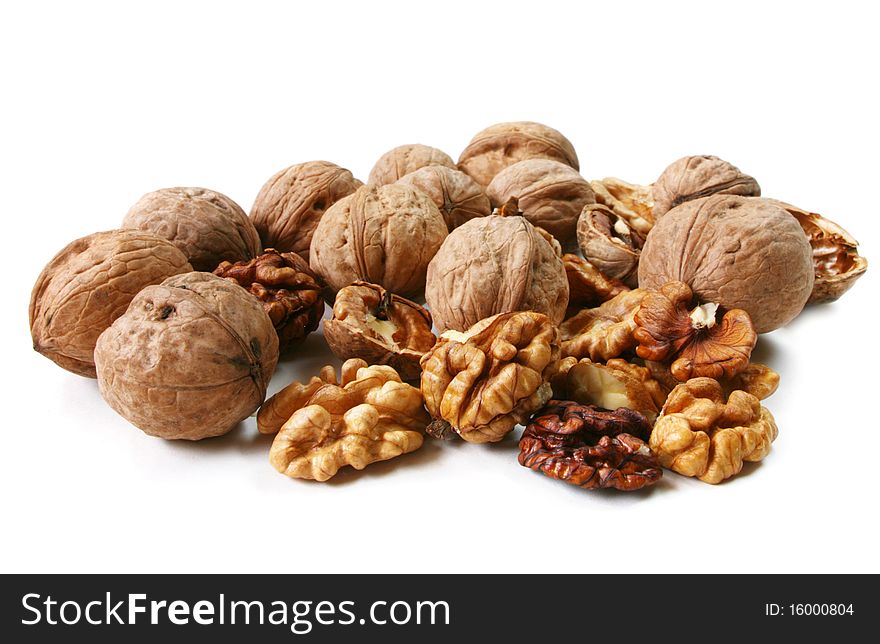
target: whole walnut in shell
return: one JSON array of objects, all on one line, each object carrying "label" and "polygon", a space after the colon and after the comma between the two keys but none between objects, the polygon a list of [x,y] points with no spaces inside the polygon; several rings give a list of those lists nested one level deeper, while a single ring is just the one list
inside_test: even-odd
[{"label": "whole walnut in shell", "polygon": [[459,157],[458,168],[470,176],[485,188],[499,172],[508,166],[527,159],[543,158],[558,161],[578,170],[579,164],[577,155],[571,142],[558,131],[540,123],[523,121],[501,123],[490,126],[476,134]]},{"label": "whole walnut in shell", "polygon": [[196,271],[211,271],[222,261],[239,261],[252,259],[261,252],[260,238],[251,221],[237,203],[220,193],[202,188],[188,188],[179,187],[158,190],[144,195],[126,214],[121,227],[127,229],[138,229],[150,232],[171,242],[183,252]]},{"label": "whole walnut in shell", "polygon": [[290,166],[273,175],[260,190],[251,209],[250,216],[264,247],[273,248],[281,252],[294,252],[307,261],[313,233],[325,211],[340,199],[351,194],[363,184],[346,169],[326,161],[311,161]]},{"label": "whole walnut in shell", "polygon": [[127,310],[98,339],[94,355],[101,395],[113,409],[147,434],[164,438],[196,440],[226,433],[256,410],[264,400],[267,385],[278,360],[278,339],[271,321],[258,300],[236,284],[209,273],[190,272],[167,279],[159,285],[149,286],[138,293]]},{"label": "whole walnut in shell", "polygon": [[403,296],[420,294],[425,287],[427,266],[447,236],[446,224],[440,212],[428,196],[406,185],[390,184],[381,186],[363,186],[351,195],[340,200],[329,209],[319,223],[312,241],[309,264],[334,293],[356,281],[364,281],[380,285],[392,292]]},{"label": "whole walnut in shell", "polygon": [[450,329],[463,331],[483,319],[499,313],[528,310],[546,314],[555,325],[562,321],[568,304],[569,286],[558,243],[545,232],[533,226],[524,217],[493,215],[471,220],[452,231],[428,266],[425,296],[436,326],[440,333]]},{"label": "whole walnut in shell", "polygon": [[467,175],[453,168],[439,165],[432,165],[421,168],[402,177],[398,183],[410,186],[427,194],[439,209],[445,220],[450,231],[471,219],[491,214],[492,208],[489,200],[481,186]]},{"label": "whole walnut in shell", "polygon": [[143,288],[177,274],[192,271],[184,254],[169,242],[144,231],[118,230],[93,234],[70,243],[56,255],[42,271],[33,288],[29,309],[29,317],[34,349],[64,368],[79,375],[95,377],[94,351],[99,335],[124,313],[134,296]]},{"label": "whole walnut in shell", "polygon": [[769,332],[786,324],[800,312],[810,296],[814,280],[811,248],[798,222],[781,207],[767,200],[729,195],[716,195],[687,202],[665,213],[648,235],[639,261],[639,287],[644,288],[659,288],[668,281],[685,282],[700,301],[718,304],[723,309],[743,309],[748,313],[757,333]]},{"label": "whole walnut in shell", "polygon": [[420,144],[407,144],[392,149],[381,156],[372,169],[369,175],[368,183],[373,186],[387,185],[395,182],[404,176],[421,168],[436,165],[455,168],[455,163],[446,153],[436,148]]},{"label": "whole walnut in shell", "polygon": [[685,156],[666,168],[652,186],[653,207],[652,212],[655,221],[676,206],[688,201],[717,194],[725,194],[756,197],[761,195],[760,187],[756,180],[726,161],[711,155]]},{"label": "whole walnut in shell", "polygon": [[584,207],[595,202],[594,193],[589,183],[575,170],[568,165],[550,159],[527,159],[508,166],[496,174],[485,190],[494,207],[500,207],[514,197],[524,215],[531,223],[548,231],[564,246],[574,246],[578,219]]}]

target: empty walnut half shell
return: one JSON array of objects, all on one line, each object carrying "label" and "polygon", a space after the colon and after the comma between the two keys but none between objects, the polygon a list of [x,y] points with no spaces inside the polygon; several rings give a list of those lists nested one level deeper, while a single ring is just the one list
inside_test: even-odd
[{"label": "empty walnut half shell", "polygon": [[495,315],[480,321],[465,332],[448,331],[439,337],[437,345],[422,358],[421,388],[427,410],[434,419],[427,432],[435,437],[448,438],[455,432],[468,442],[482,443],[499,441],[519,423],[523,423],[531,413],[546,403],[552,393],[548,379],[559,356],[558,331],[546,315],[529,311]]},{"label": "empty walnut half shell", "polygon": [[694,305],[692,290],[685,283],[672,281],[665,284],[658,290],[649,290],[634,318],[636,326],[633,335],[638,344],[636,352],[642,359],[671,362],[671,373],[678,381],[685,381],[693,377],[730,378],[744,369],[749,363],[750,355],[757,341],[757,335],[747,312],[740,309],[730,309],[716,325],[717,304]]},{"label": "empty walnut half shell", "polygon": [[272,322],[279,339],[279,348],[282,352],[300,341],[317,328],[324,311],[324,304],[321,294],[321,288],[305,260],[293,252],[282,253],[270,248],[255,259],[233,263],[224,261],[214,270],[214,274],[236,283],[243,287],[259,300]]},{"label": "empty walnut half shell", "polygon": [[569,299],[566,317],[570,317],[585,308],[594,308],[623,292],[631,289],[618,280],[610,278],[588,261],[573,254],[566,254],[562,256],[569,287]]},{"label": "empty walnut half shell", "polygon": [[662,470],[645,441],[650,433],[650,425],[644,416],[634,411],[623,408],[612,411],[605,411],[589,405],[581,405],[573,402],[554,400],[536,414],[526,427],[520,441],[519,463],[546,475],[587,489],[612,488],[624,491],[631,491],[655,484],[662,477]]},{"label": "empty walnut half shell", "polygon": [[725,397],[720,384],[711,378],[695,378],[679,385],[671,392],[653,429],[649,444],[663,466],[686,476],[694,476],[705,482],[714,484],[738,474],[742,469],[744,461],[760,461],[768,454],[778,432],[774,419],[768,410],[762,406],[755,396],[738,390]]},{"label": "empty walnut half shell", "polygon": [[325,481],[335,475],[342,466],[349,465],[359,470],[374,462],[385,460],[419,449],[423,442],[422,432],[429,419],[423,408],[421,395],[418,389],[402,382],[393,368],[385,365],[368,366],[363,360],[348,360],[343,366],[341,383],[336,384],[331,370],[325,368],[320,379],[326,381],[307,396],[315,382],[305,386],[295,382],[289,397],[283,391],[275,396],[287,399],[274,410],[273,416],[283,407],[292,413],[275,437],[269,453],[270,462],[278,471],[291,477]]},{"label": "empty walnut half shell", "polygon": [[577,238],[579,247],[585,258],[610,278],[620,280],[633,289],[638,285],[638,270],[639,258],[644,242],[644,237],[628,225],[625,219],[617,215],[606,206],[599,204],[588,204],[583,209],[577,221]]},{"label": "empty walnut half shell", "polygon": [[632,334],[636,327],[634,318],[647,292],[641,288],[622,292],[595,308],[584,310],[563,322],[560,328],[562,356],[587,357],[595,361],[601,361],[620,356],[634,348],[637,344]]},{"label": "empty walnut half shell", "polygon": [[591,181],[591,186],[595,194],[596,202],[607,207],[616,215],[624,220],[630,228],[644,236],[650,231],[654,223],[654,218],[652,212],[654,203],[651,185],[644,185],[632,184],[613,177],[609,177],[604,179]]},{"label": "empty walnut half shell", "polygon": [[654,202],[652,213],[655,221],[676,206],[684,202],[716,194],[736,195],[750,197],[759,197],[761,193],[760,186],[756,180],[728,162],[715,156],[707,155],[698,155],[681,158],[669,165],[652,186]]},{"label": "empty walnut half shell", "polygon": [[866,271],[868,263],[866,259],[858,254],[858,242],[842,227],[816,213],[812,213],[783,202],[775,200],[769,200],[781,206],[797,219],[807,236],[812,249],[815,277],[813,289],[807,303],[822,303],[834,301],[843,295]]},{"label": "empty walnut half shell", "polygon": [[363,282],[357,282],[340,290],[336,297],[333,309],[333,317],[324,322],[324,336],[333,353],[341,359],[362,358],[370,364],[387,364],[393,367],[404,381],[417,380],[422,372],[419,363],[422,356],[434,346],[436,338],[432,332],[432,321],[430,313],[416,303],[391,293],[380,286]]}]

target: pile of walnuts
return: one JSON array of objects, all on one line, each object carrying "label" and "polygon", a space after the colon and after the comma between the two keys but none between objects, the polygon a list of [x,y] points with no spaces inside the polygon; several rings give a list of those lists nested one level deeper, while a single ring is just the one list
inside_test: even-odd
[{"label": "pile of walnuts", "polygon": [[[67,245],[45,267],[34,286],[29,309],[33,348],[70,372],[97,379],[101,395],[113,409],[147,434],[168,439],[198,440],[227,433],[256,411],[258,432],[274,436],[268,457],[274,468],[291,477],[326,481],[347,465],[358,469],[417,450],[427,440],[502,441],[520,427],[519,464],[586,489],[636,490],[658,483],[664,469],[717,484],[766,456],[779,430],[762,402],[778,388],[779,374],[750,358],[760,336],[790,322],[807,304],[837,300],[868,268],[851,234],[821,215],[763,197],[757,180],[713,155],[675,160],[651,185],[639,185],[613,178],[589,181],[580,174],[576,149],[562,133],[539,123],[518,122],[493,125],[474,136],[456,162],[442,150],[421,144],[399,146],[380,156],[364,185],[347,169],[326,161],[303,162],[281,170],[265,183],[248,214],[227,195],[201,188],[168,188],[149,193],[132,206],[117,229],[85,236]],[[292,382],[266,400],[267,387],[279,360],[296,360],[304,341],[322,322],[327,347],[343,362],[339,373],[329,364],[307,382]]]}]

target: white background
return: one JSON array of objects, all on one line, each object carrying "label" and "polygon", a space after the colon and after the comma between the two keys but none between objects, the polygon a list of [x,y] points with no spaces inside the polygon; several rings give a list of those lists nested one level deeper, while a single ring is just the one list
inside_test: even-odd
[{"label": "white background", "polygon": [[[649,183],[672,161],[686,154],[718,154],[759,179],[764,193],[828,215],[861,240],[863,255],[878,263],[878,18],[870,3],[669,3],[445,2],[439,3],[143,3],[5,3],[0,16],[0,185],[3,220],[4,343],[0,571],[757,571],[880,571],[877,528],[878,264],[842,300],[808,310],[786,328],[761,337],[755,355],[782,373],[781,389],[767,401],[781,432],[767,460],[717,487],[668,473],[654,490],[644,493],[586,492],[520,468],[514,438],[493,446],[429,443],[417,453],[319,484],[286,479],[266,462],[270,439],[256,435],[253,418],[223,438],[195,443],[167,442],[144,435],[102,404],[95,381],[69,374],[31,350],[26,312],[31,286],[51,255],[76,237],[118,226],[128,207],[147,191],[177,185],[217,188],[248,210],[265,179],[290,163],[330,159],[365,179],[375,158],[394,145],[421,141],[457,156],[475,132],[497,121],[536,120],[560,129],[576,145],[584,175]],[[333,361],[316,333],[298,356],[280,366],[270,392]]]}]

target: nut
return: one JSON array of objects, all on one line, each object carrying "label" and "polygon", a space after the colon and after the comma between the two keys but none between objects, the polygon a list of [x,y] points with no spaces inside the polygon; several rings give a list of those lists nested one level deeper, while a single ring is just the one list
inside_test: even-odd
[{"label": "nut", "polygon": [[436,165],[452,168],[456,167],[455,162],[444,152],[436,148],[419,144],[410,144],[396,147],[382,155],[371,170],[368,180],[369,185],[376,186],[391,184],[408,174],[424,167]]},{"label": "nut", "polygon": [[[257,417],[257,423],[258,431],[263,434],[276,434],[292,415],[297,410],[307,405],[314,394],[326,384],[337,384],[335,369],[328,364],[321,369],[318,376],[313,376],[307,383],[293,382],[288,385],[265,401],[260,408]],[[342,381],[347,383],[355,379],[358,368],[367,365],[363,360],[348,360],[343,365],[341,376]]]},{"label": "nut", "polygon": [[393,367],[404,381],[417,380],[421,375],[420,358],[435,345],[436,338],[432,332],[432,318],[428,311],[414,302],[390,293],[380,286],[362,282],[357,283],[339,290],[333,308],[333,317],[324,322],[324,336],[333,353],[341,359],[362,358],[369,364],[387,364]]},{"label": "nut", "polygon": [[239,286],[209,273],[191,272],[169,278],[159,285],[148,286],[136,295],[125,314],[120,317],[99,337],[94,354],[100,393],[112,408],[147,434],[164,438],[196,440],[226,433],[260,407],[278,358],[278,340],[271,321],[259,302]]},{"label": "nut", "polygon": [[523,160],[540,158],[558,161],[578,170],[579,164],[574,148],[568,139],[556,130],[536,122],[509,122],[496,124],[485,129],[476,134],[459,157],[458,168],[470,176],[479,184],[485,188],[500,171],[508,166]]},{"label": "nut", "polygon": [[761,193],[760,187],[755,179],[743,173],[733,165],[715,156],[700,155],[681,158],[666,168],[651,188],[654,201],[652,214],[655,220],[659,220],[664,214],[679,204],[696,199],[716,194],[738,195],[749,197],[759,197]]},{"label": "nut", "polygon": [[261,253],[261,245],[259,235],[250,220],[238,204],[220,193],[202,188],[168,188],[146,194],[129,210],[122,222],[122,228],[147,231],[170,241],[182,251],[195,271],[211,271],[222,261],[244,261],[252,259]]},{"label": "nut", "polygon": [[276,250],[269,248],[260,256],[250,261],[233,263],[223,262],[214,270],[214,274],[238,284],[247,290],[259,300],[272,322],[279,339],[279,351],[283,351],[304,340],[306,336],[317,328],[324,311],[324,302],[321,295],[321,289],[307,263],[294,252],[280,253]]},{"label": "nut", "polygon": [[573,402],[553,400],[534,417],[524,430],[520,443],[519,463],[546,475],[587,489],[614,488],[624,491],[631,491],[655,484],[662,477],[662,470],[642,437],[647,438],[651,431],[649,422],[639,413],[623,408],[613,411],[604,411],[588,405],[580,405]]},{"label": "nut", "polygon": [[623,219],[629,228],[637,232],[643,236],[647,234],[654,225],[654,218],[652,212],[654,203],[651,185],[646,186],[629,183],[613,177],[609,177],[604,179],[591,181],[591,186],[595,194],[596,202],[603,205],[612,210],[614,214]]},{"label": "nut", "polygon": [[471,220],[452,231],[428,266],[425,296],[436,326],[441,333],[449,329],[463,331],[485,318],[500,313],[528,310],[546,314],[555,325],[564,318],[569,295],[567,278],[558,247],[550,243],[543,232],[519,216],[492,215]]},{"label": "nut", "polygon": [[808,237],[812,252],[815,277],[814,284],[808,303],[822,303],[834,301],[844,294],[867,269],[868,260],[858,254],[858,242],[845,230],[838,225],[816,213],[808,212],[786,203],[774,200],[769,200],[783,208],[796,218]]},{"label": "nut", "polygon": [[671,373],[677,380],[682,382],[694,377],[731,378],[747,367],[757,336],[748,313],[740,309],[733,309],[726,312],[716,325],[717,304],[694,305],[692,290],[683,282],[667,282],[659,290],[649,290],[636,314],[634,337],[639,345],[636,349],[637,355],[643,359],[671,363]]},{"label": "nut", "polygon": [[569,299],[566,317],[574,315],[584,308],[594,308],[622,292],[630,290],[627,286],[618,280],[609,278],[589,262],[573,254],[566,254],[562,256],[569,287]]},{"label": "nut", "polygon": [[[725,395],[729,396],[733,391],[740,390],[750,394],[761,400],[768,398],[777,390],[780,378],[778,373],[766,365],[758,363],[749,363],[743,370],[732,377],[717,379]],[[649,360],[644,360],[645,366],[651,378],[656,380],[665,391],[670,391],[681,383],[672,374],[668,364]]]},{"label": "nut", "polygon": [[321,219],[312,241],[310,257],[310,267],[326,281],[333,293],[358,280],[378,284],[395,293],[406,296],[420,294],[425,287],[425,277],[428,264],[440,247],[447,234],[446,224],[436,206],[424,193],[404,185],[391,184],[377,187],[365,186],[334,204]]},{"label": "nut", "polygon": [[480,185],[463,172],[441,165],[430,165],[409,173],[399,179],[398,183],[410,186],[427,194],[438,208],[443,216],[449,231],[476,217],[482,217],[491,214],[492,209],[488,198]]},{"label": "nut", "polygon": [[33,287],[29,309],[29,319],[34,349],[68,371],[91,378],[96,376],[93,354],[98,337],[117,318],[124,313],[136,293],[146,286],[158,283],[168,277],[193,270],[182,252],[169,242],[147,232],[120,230],[92,234],[68,244],[44,268]]},{"label": "nut", "polygon": [[689,285],[699,301],[716,303],[723,309],[742,309],[748,312],[757,333],[764,333],[783,326],[801,311],[813,288],[813,266],[810,246],[798,222],[779,206],[767,200],[729,195],[716,195],[687,202],[671,210],[660,219],[648,235],[639,262],[639,285],[643,288],[658,288],[670,281],[680,281]]},{"label": "nut", "polygon": [[726,399],[719,382],[709,378],[695,378],[679,385],[671,392],[651,434],[650,446],[663,466],[686,476],[694,476],[707,483],[718,483],[739,473],[745,461],[760,461],[767,455],[778,432],[774,419],[768,410],[762,406],[757,398],[743,391],[733,391]]},{"label": "nut", "polygon": [[563,322],[560,329],[562,356],[587,357],[594,361],[603,361],[620,356],[635,348],[636,342],[633,336],[635,325],[634,317],[647,293],[643,288],[622,292],[595,308],[584,310]]},{"label": "nut", "polygon": [[[292,414],[277,434],[270,449],[269,460],[275,469],[290,477],[325,481],[335,475],[342,466],[349,465],[360,471],[372,463],[389,459],[418,449],[423,443],[422,431],[429,420],[423,408],[421,395],[418,389],[402,382],[393,368],[384,365],[368,366],[364,361],[355,359],[344,363],[341,383],[325,382],[307,398],[303,394],[292,408]],[[324,367],[323,376],[328,379],[328,368]]]},{"label": "nut", "polygon": [[470,443],[498,442],[517,424],[525,421],[531,413],[546,403],[551,394],[548,378],[559,355],[557,329],[548,317],[539,313],[528,311],[495,315],[479,322],[464,333],[450,331],[440,336],[436,345],[422,359],[421,388],[427,410],[435,420],[427,432],[443,437],[453,431]]},{"label": "nut", "polygon": [[624,218],[620,217],[607,207],[600,204],[588,204],[583,209],[577,221],[576,230],[578,245],[585,258],[610,278],[619,280],[631,287],[638,286],[638,270],[639,258],[644,242],[644,237],[629,226]]},{"label": "nut", "polygon": [[497,173],[485,190],[493,206],[500,207],[512,198],[516,200],[526,219],[549,232],[564,246],[574,246],[576,239],[576,229],[579,215],[585,206],[596,201],[589,183],[574,169],[564,163],[548,159],[532,158],[509,165]]},{"label": "nut", "polygon": [[312,161],[290,166],[275,174],[263,185],[251,209],[250,216],[264,247],[273,248],[281,252],[294,252],[307,261],[313,233],[325,211],[340,199],[351,194],[363,184],[346,169],[326,161]]}]

